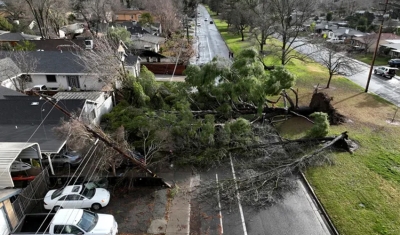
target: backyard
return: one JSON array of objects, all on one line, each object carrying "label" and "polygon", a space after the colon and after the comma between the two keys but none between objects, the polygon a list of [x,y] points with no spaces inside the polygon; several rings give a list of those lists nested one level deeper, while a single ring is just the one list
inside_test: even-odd
[{"label": "backyard", "polygon": [[[328,74],[325,68],[315,63],[307,63],[297,60],[293,60],[285,66],[298,77],[295,87],[299,91],[300,105],[308,106],[313,90],[318,83],[323,91],[329,94],[333,99],[332,103],[337,110],[349,119],[347,123],[337,126],[331,126],[329,135],[334,135],[347,131],[351,139],[357,142],[359,148],[352,154],[345,152],[336,152],[332,154],[332,164],[310,168],[305,172],[317,195],[332,219],[335,225],[341,234],[363,235],[368,234],[400,234],[400,155],[400,140],[399,135],[400,119],[395,116],[397,107],[377,96],[363,92],[363,88],[342,77],[334,77],[329,89],[323,89],[328,79]],[[230,33],[227,28],[227,24],[211,13],[217,27],[231,51],[235,53],[244,48],[255,45],[247,38],[244,42],[240,41],[240,36]],[[281,135],[287,138],[298,138],[303,136],[310,126],[307,122],[300,118],[292,118],[278,125],[277,128]],[[267,65],[279,65],[279,61],[270,55],[264,59]],[[267,43],[278,43],[273,38]],[[387,63],[386,59],[376,63]]]}]

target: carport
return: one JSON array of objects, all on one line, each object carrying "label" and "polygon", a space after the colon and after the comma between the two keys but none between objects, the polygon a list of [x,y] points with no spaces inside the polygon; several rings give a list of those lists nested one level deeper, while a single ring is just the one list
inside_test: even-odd
[{"label": "carport", "polygon": [[[10,168],[12,164],[15,160],[22,159],[37,159],[41,164],[41,152],[40,147],[38,143],[32,143],[10,142],[0,142],[0,188],[14,187],[14,183],[10,172]],[[51,169],[53,171],[52,166]]]}]

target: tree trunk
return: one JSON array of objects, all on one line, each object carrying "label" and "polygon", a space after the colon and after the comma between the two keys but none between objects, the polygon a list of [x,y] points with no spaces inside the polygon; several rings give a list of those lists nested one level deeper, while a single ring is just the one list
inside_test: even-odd
[{"label": "tree trunk", "polygon": [[241,35],[241,39],[242,37],[241,41],[244,41],[244,31],[242,28],[240,31]]},{"label": "tree trunk", "polygon": [[333,75],[332,72],[329,72],[329,77],[328,82],[326,88],[329,88],[330,87],[330,83]]}]

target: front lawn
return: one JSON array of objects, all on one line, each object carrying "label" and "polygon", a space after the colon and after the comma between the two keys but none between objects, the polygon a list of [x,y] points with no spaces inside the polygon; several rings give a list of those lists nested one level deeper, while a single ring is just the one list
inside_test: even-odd
[{"label": "front lawn", "polygon": [[[323,90],[333,97],[333,106],[351,120],[347,123],[339,126],[331,126],[331,136],[347,130],[350,137],[361,147],[352,154],[346,153],[334,153],[334,161],[331,165],[307,169],[306,175],[319,198],[328,212],[337,228],[341,234],[361,235],[376,234],[389,234],[396,235],[400,234],[400,141],[399,128],[400,118],[396,117],[394,123],[389,122],[396,112],[396,107],[388,102],[372,94],[364,93],[362,88],[344,78],[334,77],[331,84],[331,88]],[[300,105],[308,105],[314,88],[319,83],[323,88],[326,83],[328,76],[325,68],[315,63],[307,64],[301,61],[293,60],[286,67],[298,77],[295,87],[299,89]],[[297,138],[303,136],[308,126],[301,124],[305,122],[298,118],[293,118],[277,126],[279,132],[286,138]],[[226,23],[215,18],[214,20],[223,37],[232,51],[236,52],[252,44],[248,41],[242,42],[239,35],[233,35],[228,32]],[[280,64],[276,58],[266,57],[268,64]],[[382,63],[387,64],[387,59],[379,59],[375,64]],[[368,55],[359,54],[366,57],[364,62],[368,63]]]},{"label": "front lawn", "polygon": [[[363,62],[369,65],[371,65],[373,56],[373,53],[353,53],[351,57],[355,59]],[[377,54],[374,65],[376,66],[381,65],[388,65],[388,60],[392,59],[389,57],[378,55]]]}]

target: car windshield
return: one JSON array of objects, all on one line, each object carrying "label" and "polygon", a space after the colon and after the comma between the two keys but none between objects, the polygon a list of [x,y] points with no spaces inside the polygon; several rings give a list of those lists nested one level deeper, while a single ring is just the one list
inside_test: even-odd
[{"label": "car windshield", "polygon": [[63,191],[63,188],[59,189],[56,189],[58,190],[54,191],[52,195],[51,194],[51,199],[54,199],[61,195]]},{"label": "car windshield", "polygon": [[81,195],[85,196],[85,197],[90,199],[93,198],[93,197],[95,194],[96,189],[94,188],[89,189],[85,187],[84,188],[81,193]]},{"label": "car windshield", "polygon": [[85,210],[83,211],[82,217],[78,223],[76,224],[86,232],[90,232],[96,225],[98,221],[98,215],[95,213]]}]

